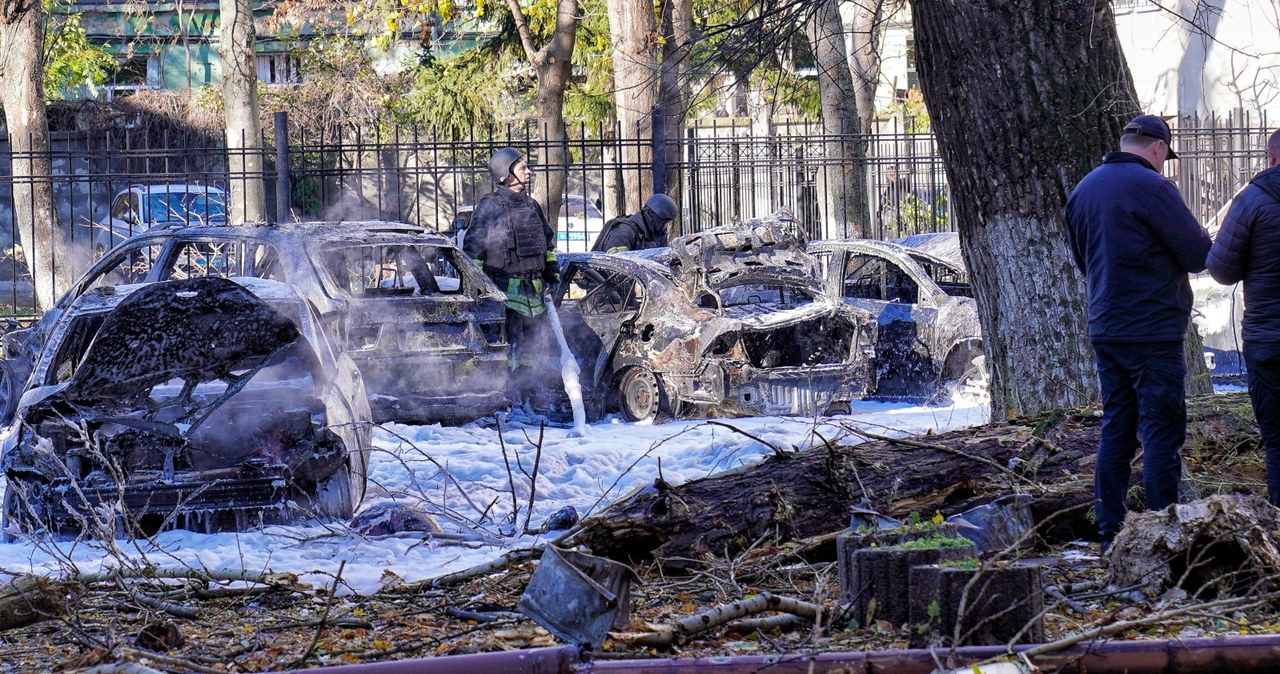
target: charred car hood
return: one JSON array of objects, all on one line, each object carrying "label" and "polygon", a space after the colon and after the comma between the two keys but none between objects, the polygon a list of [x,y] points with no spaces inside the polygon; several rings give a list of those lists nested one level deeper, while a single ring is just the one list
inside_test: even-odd
[{"label": "charred car hood", "polygon": [[669,266],[677,283],[687,289],[691,286],[700,286],[714,291],[750,280],[759,282],[788,284],[812,290],[815,296],[822,291],[817,261],[805,251],[806,243],[789,213],[780,211],[769,218],[750,220],[740,225],[723,226],[673,239],[666,254],[654,256]]},{"label": "charred car hood", "polygon": [[[156,385],[176,378],[192,384],[224,378],[236,370],[256,368],[299,338],[298,326],[243,287],[226,279],[212,277],[189,280],[180,284],[157,284],[141,287],[124,300],[105,319],[73,375],[61,392],[70,402],[137,397]],[[193,339],[191,335],[216,335],[217,339]]]}]

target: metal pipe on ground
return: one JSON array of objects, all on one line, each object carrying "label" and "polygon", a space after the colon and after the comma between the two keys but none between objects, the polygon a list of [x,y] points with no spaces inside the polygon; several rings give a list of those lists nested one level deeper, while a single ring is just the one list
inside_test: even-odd
[{"label": "metal pipe on ground", "polygon": [[[310,670],[332,674],[758,674],[928,674],[937,670],[938,661],[956,668],[1007,654],[1003,646],[962,647],[954,651],[919,649],[885,651],[694,658],[601,660],[585,662],[578,646],[556,647],[329,667]],[[1236,674],[1272,674],[1280,661],[1280,635],[1223,637],[1091,643],[1032,658],[1032,662],[1046,671],[1084,674],[1211,674],[1221,672]],[[1036,645],[1017,647],[1016,651],[1026,651]]]}]

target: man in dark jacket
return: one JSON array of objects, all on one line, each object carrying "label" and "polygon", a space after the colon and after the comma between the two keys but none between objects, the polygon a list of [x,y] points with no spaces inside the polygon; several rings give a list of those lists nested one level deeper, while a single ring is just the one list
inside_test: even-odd
[{"label": "man in dark jacket", "polygon": [[678,209],[674,201],[665,194],[658,193],[651,196],[639,213],[628,216],[615,218],[606,223],[594,243],[592,250],[612,253],[667,246],[667,227],[678,215]]},{"label": "man in dark jacket", "polygon": [[1243,352],[1247,373],[1248,389],[1264,446],[1269,500],[1273,505],[1280,506],[1280,129],[1271,135],[1267,147],[1269,168],[1255,175],[1248,186],[1237,195],[1209,253],[1207,265],[1213,278],[1224,285],[1244,281]]},{"label": "man in dark jacket", "polygon": [[1095,352],[1104,410],[1095,477],[1095,508],[1104,550],[1122,526],[1132,458],[1140,442],[1143,449],[1143,484],[1148,508],[1155,511],[1178,501],[1181,471],[1180,451],[1185,439],[1185,364],[1183,346],[1193,300],[1187,273],[1202,272],[1211,240],[1185,205],[1176,187],[1160,174],[1166,159],[1174,159],[1169,128],[1161,118],[1142,114],[1123,128],[1119,152],[1106,153],[1102,164],[1087,175],[1073,190],[1066,206],[1067,232],[1076,264],[1087,277],[1090,339]]},{"label": "man in dark jacket", "polygon": [[497,184],[493,192],[482,197],[476,205],[463,244],[464,250],[504,292],[507,298],[506,323],[508,340],[512,348],[513,380],[521,396],[529,396],[535,388],[536,377],[531,370],[538,362],[544,362],[552,351],[552,346],[543,295],[544,288],[558,281],[558,265],[555,252],[556,239],[540,205],[527,192],[533,174],[519,151],[513,148],[503,148],[494,154],[488,166],[492,178]]}]

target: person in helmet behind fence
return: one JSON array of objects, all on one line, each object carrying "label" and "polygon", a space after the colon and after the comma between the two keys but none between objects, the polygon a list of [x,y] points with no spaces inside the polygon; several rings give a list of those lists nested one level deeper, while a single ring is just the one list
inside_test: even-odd
[{"label": "person in helmet behind fence", "polygon": [[657,193],[649,198],[640,212],[629,216],[615,218],[606,223],[593,245],[592,250],[611,253],[667,246],[667,226],[678,217],[678,209],[675,202],[665,194]]},{"label": "person in helmet behind fence", "polygon": [[544,362],[554,346],[544,303],[544,289],[558,282],[559,269],[555,253],[555,236],[542,208],[529,193],[532,172],[519,150],[507,147],[495,152],[487,167],[497,187],[477,201],[463,245],[465,251],[507,296],[506,321],[507,337],[512,349],[513,380],[518,397],[529,399],[536,390],[535,384],[539,377],[533,367]]}]

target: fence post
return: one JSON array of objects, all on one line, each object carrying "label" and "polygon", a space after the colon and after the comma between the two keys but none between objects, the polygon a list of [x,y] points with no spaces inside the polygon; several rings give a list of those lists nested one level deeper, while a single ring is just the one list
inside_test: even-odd
[{"label": "fence post", "polygon": [[651,123],[652,181],[654,194],[666,193],[666,168],[665,145],[665,109],[661,106],[655,106],[651,114]]},{"label": "fence post", "polygon": [[289,167],[288,128],[287,111],[278,111],[273,115],[274,127],[274,137],[276,148],[276,223],[286,222],[290,219],[291,185]]}]

